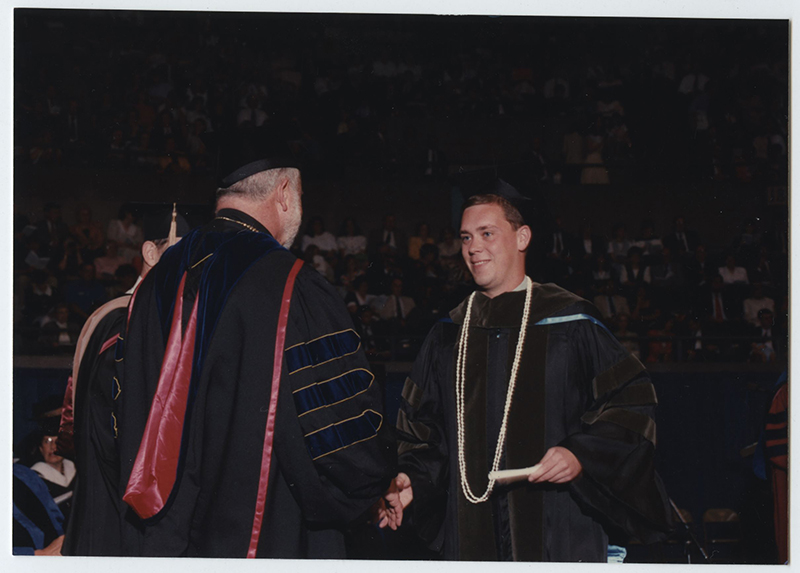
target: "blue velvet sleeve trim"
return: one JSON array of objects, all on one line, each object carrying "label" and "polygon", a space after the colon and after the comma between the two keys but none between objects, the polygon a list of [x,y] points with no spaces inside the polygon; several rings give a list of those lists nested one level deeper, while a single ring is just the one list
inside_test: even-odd
[{"label": "blue velvet sleeve trim", "polygon": [[[64,520],[63,514],[54,501],[41,477],[29,468],[20,464],[13,464],[13,476],[21,481],[36,497],[45,509],[58,537],[64,534],[63,524]],[[34,549],[44,549],[44,532],[29,519],[17,506],[13,504],[13,518],[27,530],[35,545]],[[15,554],[18,549],[22,550],[26,548],[14,548]],[[19,553],[22,554],[33,554],[31,549],[31,553]]]},{"label": "blue velvet sleeve trim", "polygon": [[557,324],[565,323],[580,320],[587,320],[598,326],[599,326],[608,331],[608,328],[600,321],[590,315],[581,313],[572,315],[545,318],[534,324],[534,326],[539,326]]},{"label": "blue velvet sleeve trim", "polygon": [[372,438],[376,436],[382,424],[383,418],[379,413],[372,410],[365,410],[361,415],[326,427],[306,435],[305,439],[307,449],[311,457],[315,460]]},{"label": "blue velvet sleeve trim", "polygon": [[[34,548],[28,548],[31,552],[26,554],[34,555],[34,549],[44,549],[44,532],[37,526],[26,516],[22,512],[14,503],[13,508],[13,516],[14,520],[24,527],[30,536],[34,544]],[[15,555],[17,551],[15,547]]]},{"label": "blue velvet sleeve trim", "polygon": [[27,547],[12,547],[12,555],[35,555],[34,549]]},{"label": "blue velvet sleeve trim", "polygon": [[322,408],[334,405],[354,397],[366,391],[372,384],[374,377],[372,373],[365,369],[359,368],[332,379],[315,383],[304,388],[294,391],[293,395],[298,417]]},{"label": "blue velvet sleeve trim", "polygon": [[356,353],[360,347],[360,338],[354,330],[349,329],[344,331],[329,334],[305,343],[300,343],[285,350],[285,360],[290,375],[310,367],[314,368],[331,361]]}]

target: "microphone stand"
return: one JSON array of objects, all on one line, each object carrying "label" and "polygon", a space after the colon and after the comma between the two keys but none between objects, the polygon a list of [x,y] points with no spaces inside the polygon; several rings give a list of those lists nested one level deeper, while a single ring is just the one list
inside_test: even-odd
[{"label": "microphone stand", "polygon": [[[699,543],[692,532],[690,527],[673,500],[669,498],[670,504],[676,514],[683,525],[688,538],[686,542],[687,546],[692,543],[696,546],[706,563],[710,562],[707,554],[703,547]],[[688,547],[686,548],[687,562],[691,565],[691,556]]]}]

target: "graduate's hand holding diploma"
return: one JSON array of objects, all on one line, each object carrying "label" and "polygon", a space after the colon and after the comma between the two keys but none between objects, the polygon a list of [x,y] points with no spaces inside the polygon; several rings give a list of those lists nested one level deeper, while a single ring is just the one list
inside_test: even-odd
[{"label": "graduate's hand holding diploma", "polygon": [[520,481],[526,480],[532,483],[542,483],[546,482],[559,484],[571,481],[578,477],[582,470],[582,466],[575,456],[568,449],[561,447],[553,447],[548,450],[543,458],[536,465],[526,468],[502,470],[490,472],[489,477],[504,485]]},{"label": "graduate's hand holding diploma", "polygon": [[374,523],[377,523],[380,528],[384,528],[388,525],[392,530],[396,530],[402,523],[403,511],[413,500],[413,490],[411,486],[411,481],[407,474],[400,472],[391,483],[381,500],[373,507]]},{"label": "graduate's hand holding diploma", "polygon": [[528,477],[528,481],[532,483],[542,483],[546,482],[560,484],[569,482],[577,478],[580,474],[582,470],[582,466],[574,454],[564,447],[557,446],[548,449],[544,456],[536,466],[534,470]]}]

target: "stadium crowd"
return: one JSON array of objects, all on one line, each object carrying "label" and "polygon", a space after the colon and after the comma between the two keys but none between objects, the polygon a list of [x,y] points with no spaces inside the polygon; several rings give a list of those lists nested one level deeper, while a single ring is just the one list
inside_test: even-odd
[{"label": "stadium crowd", "polygon": [[[530,250],[534,280],[557,283],[594,302],[611,330],[638,356],[649,362],[694,361],[771,361],[785,359],[788,316],[788,265],[786,233],[783,227],[761,228],[757,220],[747,219],[724,251],[709,251],[697,230],[687,228],[683,217],[677,217],[669,228],[658,228],[652,219],[638,225],[620,222],[607,229],[598,221],[575,229],[558,215],[549,232],[544,232]],[[311,217],[304,232],[292,249],[339,289],[365,346],[375,359],[412,359],[421,340],[434,322],[444,317],[475,286],[463,261],[458,230],[422,220],[413,227],[390,213],[384,216],[381,227],[365,234],[353,218],[345,218],[335,234],[325,229],[323,217]],[[58,204],[47,204],[39,221],[18,217],[15,233],[15,354],[72,354],[82,324],[96,307],[133,287],[139,274],[142,233],[134,206],[122,205],[117,218],[101,223],[93,220],[90,207],[81,205],[68,225]]]}]

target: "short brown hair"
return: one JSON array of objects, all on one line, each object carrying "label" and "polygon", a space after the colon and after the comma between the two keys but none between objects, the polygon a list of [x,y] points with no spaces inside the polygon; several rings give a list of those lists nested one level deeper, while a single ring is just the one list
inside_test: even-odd
[{"label": "short brown hair", "polygon": [[478,194],[471,197],[465,202],[462,208],[462,217],[465,210],[471,207],[479,205],[496,205],[502,208],[505,217],[515,231],[525,225],[525,221],[517,208],[515,207],[505,198],[495,194]]}]

